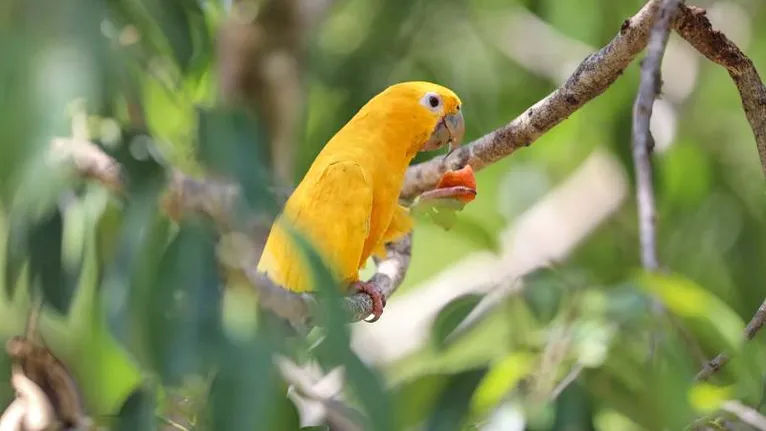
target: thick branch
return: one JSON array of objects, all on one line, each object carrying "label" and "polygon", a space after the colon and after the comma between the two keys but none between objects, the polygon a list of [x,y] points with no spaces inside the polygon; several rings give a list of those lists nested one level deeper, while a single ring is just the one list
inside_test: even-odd
[{"label": "thick branch", "polygon": [[762,168],[766,176],[766,90],[760,76],[753,63],[737,46],[722,33],[714,29],[706,16],[705,10],[694,6],[682,6],[675,17],[674,24],[675,31],[703,55],[711,61],[726,68],[737,88],[741,98],[746,117],[752,129],[756,142]]},{"label": "thick branch", "polygon": [[549,130],[567,118],[583,105],[601,94],[620,76],[635,57],[647,44],[650,29],[659,4],[659,0],[650,0],[636,15],[624,22],[618,34],[603,48],[587,57],[567,81],[559,88],[506,125],[486,135],[455,151],[448,157],[439,157],[413,166],[408,169],[402,197],[412,199],[417,195],[434,187],[444,172],[461,168],[467,164],[471,165],[474,170],[479,170],[509,155],[519,148],[528,146]]},{"label": "thick branch", "polygon": [[[174,169],[162,206],[171,218],[177,219],[187,214],[199,214],[212,219],[224,233],[238,228],[239,224],[234,218],[234,205],[239,196],[238,186],[222,181],[199,180],[189,177]],[[116,191],[124,191],[124,179],[120,165],[103,152],[95,145],[87,141],[73,139],[57,138],[51,144],[51,159],[72,165],[80,175],[100,182]],[[255,259],[237,259],[236,264],[258,292],[260,302],[280,316],[294,323],[307,323],[314,319],[314,295],[294,293],[279,286],[255,269],[257,262],[257,255]],[[396,243],[387,245],[387,257],[377,264],[378,269],[371,281],[377,285],[388,299],[402,282],[409,265],[411,253],[411,233]],[[344,306],[353,322],[368,317],[372,311],[372,302],[367,294],[359,293],[345,297]]]},{"label": "thick branch", "polygon": [[669,36],[671,21],[680,4],[680,0],[664,0],[656,19],[649,39],[646,58],[642,61],[641,80],[633,111],[633,155],[636,179],[636,195],[639,219],[639,227],[642,265],[646,270],[655,271],[659,268],[656,246],[656,212],[652,178],[652,167],[651,156],[653,141],[650,130],[650,123],[654,101],[661,89],[660,68]]},{"label": "thick branch", "polygon": [[[763,171],[766,176],[766,89],[752,61],[730,40],[722,33],[714,29],[706,16],[705,10],[697,7],[681,5],[675,17],[673,24],[675,31],[710,61],[725,67],[732,78],[740,95],[745,113],[754,135]],[[766,299],[760,306],[744,330],[744,338],[751,341],[766,321]],[[727,353],[721,353],[705,365],[695,378],[699,380],[706,380],[721,369],[729,360]]]}]

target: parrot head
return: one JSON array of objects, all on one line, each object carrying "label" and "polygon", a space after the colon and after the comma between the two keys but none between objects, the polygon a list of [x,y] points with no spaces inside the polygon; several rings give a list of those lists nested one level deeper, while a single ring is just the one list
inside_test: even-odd
[{"label": "parrot head", "polygon": [[410,118],[415,117],[415,123],[423,127],[425,138],[414,143],[416,151],[431,151],[448,146],[451,153],[461,142],[465,128],[460,99],[452,90],[434,83],[422,81],[410,81],[392,85],[379,95],[387,99],[395,98],[397,102],[393,105],[401,112],[406,112]]}]

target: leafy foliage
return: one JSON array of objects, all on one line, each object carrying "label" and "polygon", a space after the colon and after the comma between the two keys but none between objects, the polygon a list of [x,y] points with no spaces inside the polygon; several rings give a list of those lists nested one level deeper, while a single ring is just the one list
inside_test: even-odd
[{"label": "leafy foliage", "polygon": [[[646,274],[638,270],[636,209],[631,197],[630,114],[638,77],[635,64],[605,93],[528,148],[476,173],[480,194],[466,206],[441,203],[419,209],[411,269],[396,297],[423,293],[423,305],[441,304],[428,320],[416,315],[364,329],[383,335],[390,323],[406,329],[376,348],[342,318],[340,293],[318,254],[298,236],[320,287],[320,327],[303,339],[257,307],[257,299],[232,269],[219,264],[219,228],[200,218],[171,221],[157,205],[172,169],[233,179],[244,191],[237,216],[273,217],[277,211],[266,121],[251,112],[218,104],[215,40],[228,15],[228,2],[181,0],[9,0],[0,3],[0,205],[1,259],[0,340],[22,333],[30,302],[41,295],[47,307],[39,324],[42,340],[70,367],[95,421],[117,429],[159,429],[172,421],[188,429],[253,430],[329,429],[330,418],[305,426],[298,399],[312,398],[278,372],[275,354],[325,371],[344,368],[343,400],[351,423],[368,430],[453,429],[607,430],[678,429],[717,420],[721,403],[732,398],[762,408],[766,357],[761,337],[744,344],[740,331],[764,298],[766,238],[762,176],[737,94],[725,72],[669,49],[684,65],[669,65],[658,116],[656,170],[662,274]],[[510,120],[554,89],[569,51],[605,44],[642,2],[551,0],[500,1],[348,0],[335,3],[320,26],[310,30],[300,63],[307,106],[296,154],[300,177],[323,144],[372,95],[394,80],[427,79],[445,83],[462,96],[469,140]],[[49,140],[74,133],[89,138],[124,167],[125,194],[113,193],[48,162]],[[765,8],[757,2],[737,1],[715,10],[716,25],[737,36],[757,66],[766,62]],[[722,350],[733,358],[712,381],[701,383],[693,379],[702,362]],[[10,402],[9,358],[0,354],[0,405]],[[584,214],[593,214],[617,200],[602,220],[582,220]],[[610,160],[594,173],[583,173],[596,156]],[[681,68],[692,86],[685,90],[673,71]],[[599,178],[573,192],[577,178]],[[523,41],[510,36],[515,28],[525,28]],[[534,63],[518,45],[540,54]],[[556,37],[536,37],[542,25]]]}]

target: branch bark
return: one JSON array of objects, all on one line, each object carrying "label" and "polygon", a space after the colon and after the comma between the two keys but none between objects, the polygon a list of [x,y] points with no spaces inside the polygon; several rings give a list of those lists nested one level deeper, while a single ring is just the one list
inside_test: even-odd
[{"label": "branch bark", "polygon": [[454,151],[447,157],[440,157],[412,166],[408,170],[404,186],[401,194],[404,199],[410,199],[434,187],[444,172],[461,168],[468,164],[477,171],[511,154],[518,149],[528,146],[549,130],[567,118],[586,103],[601,94],[614,83],[641,50],[646,46],[651,26],[659,6],[660,0],[650,0],[637,14],[623,23],[618,34],[604,47],[586,58],[564,84],[544,99],[534,105],[506,125]]},{"label": "branch bark", "polygon": [[[740,95],[744,111],[753,132],[763,172],[766,176],[766,89],[754,64],[738,47],[721,32],[714,29],[706,16],[705,10],[699,7],[682,5],[675,16],[673,27],[678,34],[709,60],[726,68]],[[766,300],[764,300],[747,325],[743,334],[745,340],[751,341],[766,321]],[[696,376],[696,380],[707,380],[729,362],[727,353],[721,353],[705,365]]]},{"label": "branch bark", "polygon": [[633,111],[633,155],[636,179],[636,196],[638,208],[641,258],[643,267],[651,272],[659,269],[656,242],[656,212],[652,176],[653,178],[651,156],[654,145],[650,130],[650,123],[654,101],[661,91],[662,81],[660,75],[660,68],[669,36],[671,23],[680,3],[680,0],[664,0],[661,6],[649,39],[646,58],[642,61],[641,80]]},{"label": "branch bark", "polygon": [[751,60],[730,40],[721,32],[713,29],[704,9],[693,6],[682,6],[674,19],[674,30],[691,45],[709,60],[726,68],[733,81],[740,95],[745,114],[754,135],[763,172],[766,176],[766,89],[759,74]]},{"label": "branch bark", "polygon": [[[244,227],[234,217],[234,206],[239,196],[239,190],[236,185],[220,180],[201,180],[190,177],[177,170],[171,170],[168,188],[165,194],[162,207],[171,218],[178,220],[188,214],[199,214],[213,220],[222,232],[245,231],[270,220],[252,220]],[[246,254],[246,258],[226,260],[226,264],[234,264],[245,276],[258,293],[260,304],[267,307],[278,315],[296,324],[310,324],[315,318],[315,302],[313,294],[298,294],[283,288],[255,269],[260,251]],[[56,138],[51,145],[51,160],[58,163],[68,163],[81,176],[92,179],[119,193],[123,193],[125,179],[120,165],[91,142],[79,139]],[[377,262],[377,271],[371,279],[388,299],[395,292],[403,280],[410,262],[412,233],[397,242],[388,245],[386,258]],[[351,322],[360,321],[371,314],[373,305],[369,296],[363,292],[344,297],[344,306]]]}]

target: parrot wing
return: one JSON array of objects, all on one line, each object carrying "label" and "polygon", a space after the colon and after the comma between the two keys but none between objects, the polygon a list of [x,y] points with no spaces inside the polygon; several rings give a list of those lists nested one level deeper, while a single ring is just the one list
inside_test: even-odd
[{"label": "parrot wing", "polygon": [[311,241],[327,262],[331,264],[342,282],[350,283],[358,280],[358,271],[361,263],[364,245],[370,233],[370,221],[372,212],[373,196],[372,185],[363,169],[358,163],[350,161],[335,161],[329,163],[318,176],[317,181],[307,190],[307,194],[298,206],[294,214],[295,219],[301,227],[305,226]]}]

